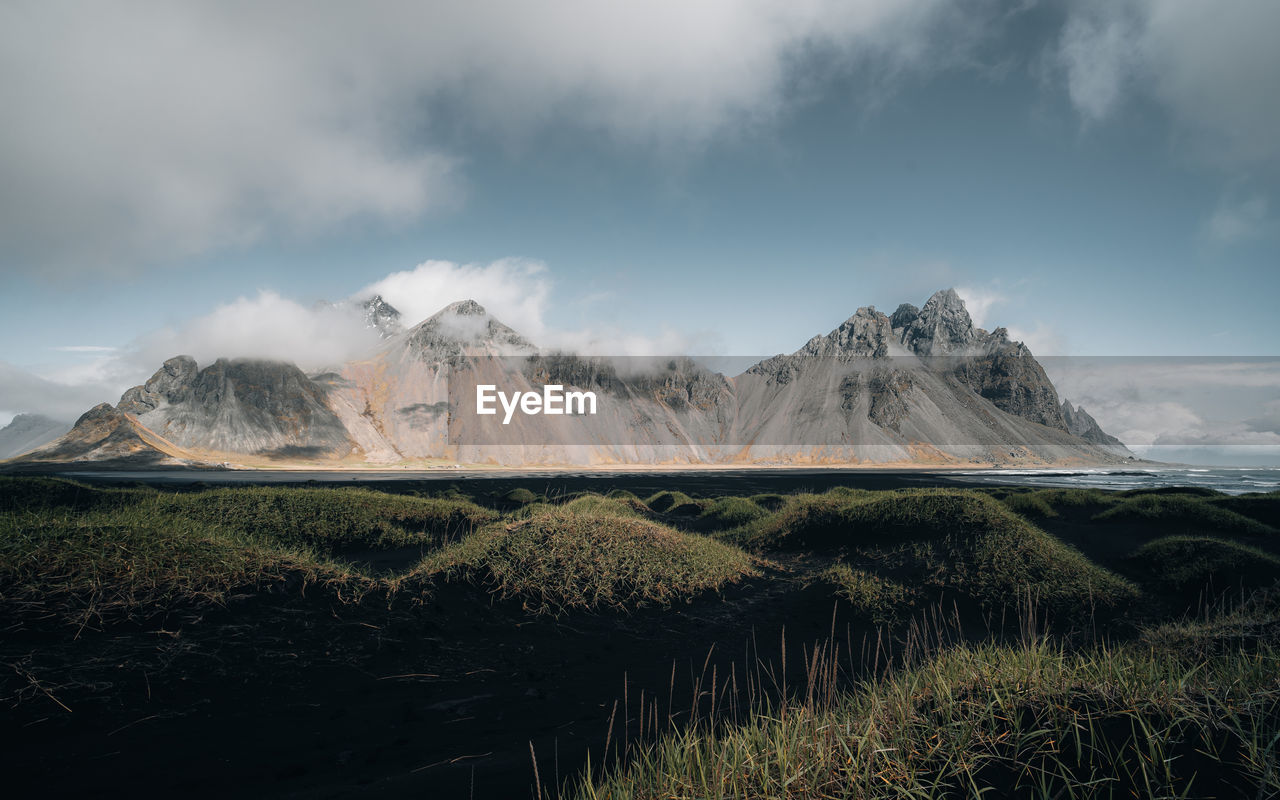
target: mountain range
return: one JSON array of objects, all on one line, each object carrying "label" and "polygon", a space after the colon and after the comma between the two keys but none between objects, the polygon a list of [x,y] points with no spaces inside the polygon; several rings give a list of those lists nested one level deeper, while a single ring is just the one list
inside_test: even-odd
[{"label": "mountain range", "polygon": [[[363,303],[364,320],[381,334],[381,344],[363,358],[310,374],[289,362],[221,358],[202,367],[188,355],[170,358],[144,383],[127,390],[116,405],[102,404],[86,412],[70,430],[10,463],[22,467],[93,463],[116,466],[367,466],[428,467],[460,465],[968,465],[997,466],[1120,463],[1133,456],[1082,409],[1062,400],[1033,354],[1003,328],[977,329],[958,294],[944,289],[919,308],[905,303],[888,315],[865,306],[829,334],[816,336],[797,351],[762,359],[737,376],[724,376],[689,358],[608,358],[544,351],[471,300],[454,303],[407,329],[396,310],[379,296]],[[550,384],[594,393],[599,399],[595,414],[487,416],[475,413],[476,387],[489,385],[507,392],[538,393]]]}]

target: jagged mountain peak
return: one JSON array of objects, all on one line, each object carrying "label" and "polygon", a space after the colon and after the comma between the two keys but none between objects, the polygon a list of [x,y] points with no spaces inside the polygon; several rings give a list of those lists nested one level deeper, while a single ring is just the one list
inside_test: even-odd
[{"label": "jagged mountain peak", "polygon": [[905,329],[920,316],[920,309],[909,303],[901,303],[890,317],[891,326],[895,329]]},{"label": "jagged mountain peak", "polygon": [[450,314],[458,316],[484,316],[488,313],[483,306],[474,300],[469,299],[452,302],[434,316],[446,315]]},{"label": "jagged mountain peak", "polygon": [[476,301],[468,299],[451,303],[410,330],[407,336],[407,345],[427,359],[450,359],[475,351],[487,354],[520,353],[533,352],[536,348],[520,334],[491,315]]},{"label": "jagged mountain peak", "polygon": [[402,329],[401,320],[401,312],[393,306],[386,302],[380,294],[376,294],[360,303],[365,323],[367,327],[378,330],[383,339],[389,338],[397,333]]},{"label": "jagged mountain peak", "polygon": [[895,315],[904,323],[899,341],[918,355],[931,356],[967,351],[977,343],[979,336],[963,301],[954,290],[949,288],[934,293],[917,313],[913,315],[914,308],[904,309],[901,305]]},{"label": "jagged mountain peak", "polygon": [[892,329],[888,317],[871,306],[863,306],[839,326],[824,337],[814,337],[800,352],[806,356],[853,357],[868,357],[879,358],[888,355],[888,344],[892,336]]},{"label": "jagged mountain peak", "polygon": [[931,309],[948,309],[964,311],[967,317],[967,310],[964,302],[954,288],[946,288],[935,292],[926,302],[923,311],[927,311]]},{"label": "jagged mountain peak", "polygon": [[1120,440],[1106,433],[1092,416],[1081,406],[1073,407],[1069,400],[1064,399],[1061,406],[1061,412],[1069,432],[1085,440],[1095,444],[1117,446],[1123,446]]}]

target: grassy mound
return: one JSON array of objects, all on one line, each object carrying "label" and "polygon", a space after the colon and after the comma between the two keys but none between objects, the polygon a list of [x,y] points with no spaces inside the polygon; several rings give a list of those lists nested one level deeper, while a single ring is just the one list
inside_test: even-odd
[{"label": "grassy mound", "polygon": [[626,502],[643,502],[641,498],[632,491],[624,489],[613,489],[606,492],[604,496],[610,499],[618,500]]},{"label": "grassy mound", "polygon": [[763,493],[750,496],[749,500],[768,511],[775,511],[781,508],[786,502],[786,496],[778,493]]},{"label": "grassy mound", "polygon": [[520,598],[528,610],[553,612],[573,608],[602,609],[629,609],[652,604],[666,605],[733,582],[754,571],[749,557],[739,550],[701,536],[685,534],[653,521],[621,514],[558,508],[548,508],[521,520],[491,526],[427,558],[417,571],[421,575],[448,580],[464,579],[480,583],[502,598]]},{"label": "grassy mound", "polygon": [[620,516],[633,517],[638,516],[649,509],[638,499],[622,497],[611,497],[594,494],[584,494],[560,506],[566,511],[572,513],[588,513],[606,516]]},{"label": "grassy mound", "polygon": [[460,538],[479,526],[498,519],[498,514],[468,501],[393,495],[362,489],[320,489],[257,487],[237,487],[187,494],[156,494],[152,502],[159,511],[199,522],[209,523],[292,546],[311,545],[331,554],[353,548],[385,548],[418,545],[435,547]]},{"label": "grassy mound", "polygon": [[259,590],[286,580],[325,584],[346,595],[357,595],[371,588],[373,581],[353,570],[317,555],[312,549],[289,547],[229,528],[158,511],[151,505],[134,505],[105,510],[48,509],[7,514],[0,518],[0,605],[8,615],[39,619],[59,619],[74,624],[89,624],[105,619],[144,617],[182,607],[196,607],[222,602],[233,593]]},{"label": "grassy mound", "polygon": [[1230,541],[1208,537],[1172,536],[1152,541],[1138,548],[1130,558],[1140,575],[1140,581],[1160,595],[1185,601],[1194,601],[1202,595],[1205,599],[1228,592],[1269,587],[1280,579],[1280,560],[1256,548]]},{"label": "grassy mound", "polygon": [[1060,515],[1045,498],[1037,493],[1013,493],[1003,498],[1002,502],[1010,511],[1029,518],[1053,518]]},{"label": "grassy mound", "polygon": [[1253,494],[1234,496],[1226,496],[1214,498],[1209,501],[1212,505],[1244,515],[1272,528],[1280,530],[1280,492],[1271,492],[1263,494]]},{"label": "grassy mound", "polygon": [[1016,489],[1004,495],[1001,500],[1010,511],[1033,520],[1051,520],[1067,513],[1084,511],[1091,508],[1094,513],[1105,511],[1121,501],[1115,494],[1098,489]]},{"label": "grassy mound", "polygon": [[769,515],[766,510],[751,500],[746,498],[729,496],[717,498],[706,505],[699,516],[699,521],[716,528],[727,528],[740,526]]},{"label": "grassy mound", "polygon": [[126,502],[156,495],[153,489],[124,487],[103,488],[91,486],[62,478],[30,477],[0,477],[0,512],[14,512],[58,508],[86,510],[103,507],[114,507]]},{"label": "grassy mound", "polygon": [[678,491],[663,491],[654,494],[644,501],[645,505],[654,511],[661,513],[691,516],[701,513],[702,507],[699,503],[685,493]]},{"label": "grassy mound", "polygon": [[971,797],[995,789],[1002,797],[1265,797],[1280,793],[1280,757],[1274,745],[1280,732],[1280,656],[1271,645],[1189,661],[1145,647],[1101,648],[1073,654],[1042,643],[1019,648],[982,645],[948,650],[916,668],[897,672],[830,701],[812,700],[787,708],[761,706],[744,724],[693,724],[641,750],[603,778],[587,774],[577,788],[577,798],[644,798]]},{"label": "grassy mound", "polygon": [[1210,531],[1230,534],[1256,536],[1276,535],[1276,529],[1222,505],[1215,500],[1219,495],[1206,496],[1187,494],[1163,494],[1143,493],[1122,498],[1111,508],[1096,515],[1094,521],[1126,521],[1159,524],[1165,533],[1201,533]]},{"label": "grassy mound", "polygon": [[1063,512],[1090,509],[1097,511],[1107,510],[1121,500],[1113,493],[1095,489],[1033,489],[1010,491],[1001,498],[1001,502],[1012,511],[1028,518],[1055,518],[1061,516]]},{"label": "grassy mound", "polygon": [[846,499],[837,495],[796,495],[775,514],[726,534],[726,538],[753,549],[794,548],[840,553],[852,566],[873,571],[899,583],[967,596],[987,607],[1015,605],[1030,599],[1048,610],[1064,614],[1117,611],[1137,597],[1135,587],[1034,526],[987,495],[973,492],[934,490],[905,490],[875,493],[864,499]]},{"label": "grassy mound", "polygon": [[523,505],[540,501],[540,497],[527,488],[520,487],[520,488],[513,489],[502,495],[501,499],[508,503]]}]

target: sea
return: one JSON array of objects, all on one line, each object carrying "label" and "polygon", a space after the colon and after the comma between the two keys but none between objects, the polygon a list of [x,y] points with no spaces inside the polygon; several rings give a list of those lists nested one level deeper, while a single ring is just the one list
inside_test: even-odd
[{"label": "sea", "polygon": [[1280,468],[1259,468],[1185,467],[1187,468],[1036,470],[986,470],[964,471],[954,475],[958,481],[992,485],[1014,485],[1053,488],[1094,488],[1108,490],[1152,489],[1178,487],[1190,487],[1210,489],[1229,495],[1275,491],[1280,488]]}]

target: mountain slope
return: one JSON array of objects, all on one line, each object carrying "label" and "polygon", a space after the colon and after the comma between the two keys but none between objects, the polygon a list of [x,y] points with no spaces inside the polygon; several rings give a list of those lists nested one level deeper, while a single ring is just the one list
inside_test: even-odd
[{"label": "mountain slope", "polygon": [[[1000,328],[990,332],[977,328],[954,290],[932,295],[921,309],[904,303],[890,316],[865,306],[827,335],[816,336],[795,352],[762,360],[738,376],[726,377],[683,357],[664,359],[603,358],[544,352],[471,300],[455,302],[406,331],[398,324],[398,313],[378,297],[363,305],[384,341],[367,357],[312,377],[286,363],[221,359],[202,369],[187,356],[170,359],[146,383],[125,392],[110,422],[128,442],[101,451],[112,459],[139,442],[174,459],[200,453],[215,461],[245,460],[422,465],[435,461],[495,465],[722,464],[879,464],[1008,465],[1118,463],[1128,456],[1088,416],[1060,401],[1053,385],[1030,351]],[[595,393],[594,414],[477,414],[477,392],[482,387],[543,395],[551,385]],[[108,415],[100,407],[77,424],[67,456],[82,460],[93,453]]]},{"label": "mountain slope", "polygon": [[1087,413],[1083,407],[1073,408],[1069,401],[1063,400],[1061,412],[1069,431],[1076,436],[1094,444],[1124,447],[1123,443],[1115,437],[1105,432],[1091,415]]},{"label": "mountain slope", "polygon": [[191,357],[181,356],[168,360],[145,384],[126,390],[118,406],[154,432],[181,447],[224,453],[239,453],[281,458],[349,455],[352,445],[343,425],[327,404],[327,387],[309,378],[294,365],[280,362],[220,359],[201,370]]},{"label": "mountain slope", "polygon": [[96,465],[139,467],[168,466],[187,466],[200,463],[199,459],[139,423],[135,418],[106,403],[102,403],[82,415],[69,432],[50,443],[23,456],[19,461],[24,464],[49,466],[90,462]]},{"label": "mountain slope", "polygon": [[9,424],[0,430],[0,460],[10,458],[42,446],[67,433],[73,426],[69,423],[58,421],[39,414],[17,414]]}]

